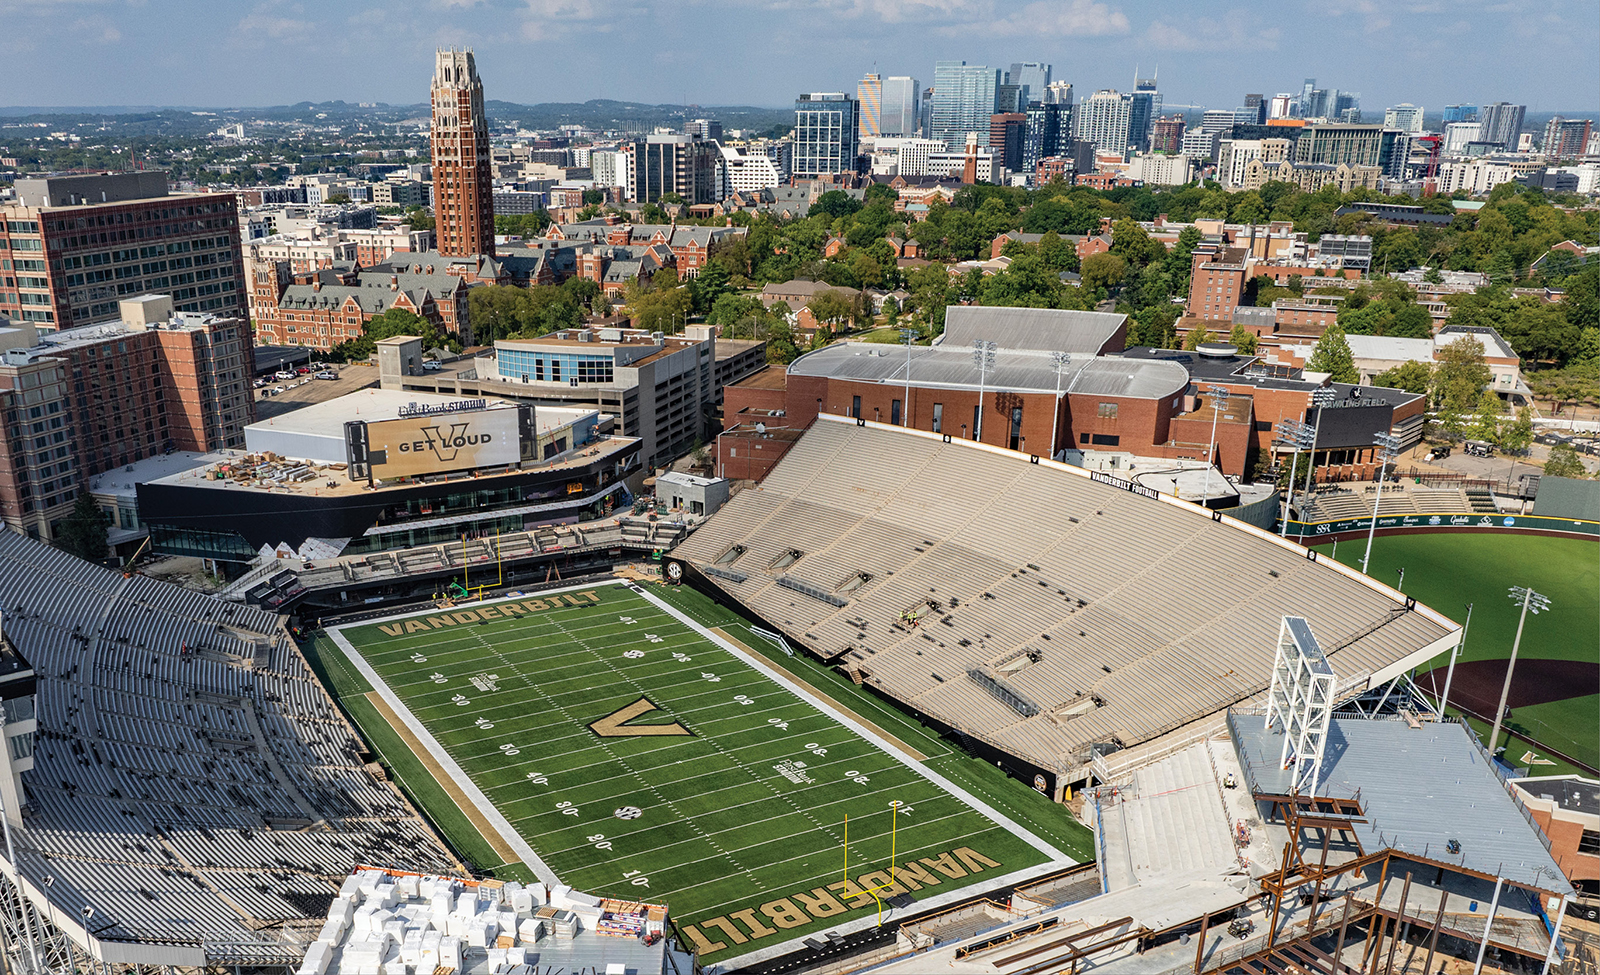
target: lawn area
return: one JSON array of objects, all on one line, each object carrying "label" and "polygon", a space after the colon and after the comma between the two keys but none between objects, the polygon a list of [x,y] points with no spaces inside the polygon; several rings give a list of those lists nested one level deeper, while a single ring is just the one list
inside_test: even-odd
[{"label": "lawn area", "polygon": [[[1571,661],[1600,667],[1600,545],[1586,539],[1484,532],[1392,535],[1374,539],[1370,575],[1389,586],[1399,583],[1398,568],[1405,568],[1404,592],[1459,623],[1467,622],[1467,604],[1474,605],[1451,696],[1454,701],[1464,678],[1486,682],[1493,699],[1481,713],[1491,720],[1505,670],[1479,667],[1474,678],[1460,665],[1477,661],[1503,661],[1510,657],[1521,605],[1508,596],[1508,586],[1530,586],[1551,600],[1550,611],[1528,617],[1513,685],[1513,699],[1540,689],[1524,685],[1523,675],[1537,683],[1541,669],[1551,673],[1588,672],[1525,664],[1535,661]],[[1512,706],[1511,730],[1531,743],[1536,754],[1542,745],[1555,749],[1592,768],[1600,764],[1600,695],[1593,680],[1584,678],[1575,685],[1545,689],[1545,702]],[[1357,568],[1365,548],[1365,539],[1338,545],[1337,560]],[[1516,765],[1527,748],[1518,742],[1507,747],[1507,758]],[[1533,766],[1534,775],[1569,768],[1558,761],[1557,766]],[[1429,668],[1449,665],[1447,653],[1429,664]],[[1322,545],[1317,549],[1326,555],[1334,546]]]},{"label": "lawn area", "polygon": [[[435,776],[442,776],[502,819],[487,827],[536,871],[591,894],[666,903],[704,960],[721,961],[876,913],[869,887],[923,901],[1089,849],[1078,826],[1045,818],[1042,829],[1018,815],[1031,804],[1006,784],[961,766],[937,736],[864,706],[860,716],[933,759],[923,764],[888,750],[873,732],[752,659],[724,647],[693,625],[734,624],[726,610],[673,593],[661,604],[623,584],[605,584],[335,628],[318,648],[319,667],[406,789],[464,853],[496,859]],[[441,753],[413,754],[363,694],[366,684],[377,690],[419,738],[431,739]],[[855,704],[884,708],[850,686]],[[762,642],[744,630],[734,636],[756,649]],[[1073,839],[1073,849],[1054,845],[1056,835]]]}]

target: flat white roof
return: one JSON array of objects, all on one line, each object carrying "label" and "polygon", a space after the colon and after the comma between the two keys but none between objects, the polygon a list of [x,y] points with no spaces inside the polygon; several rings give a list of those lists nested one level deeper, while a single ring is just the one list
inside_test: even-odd
[{"label": "flat white roof", "polygon": [[402,409],[412,406],[439,406],[483,398],[487,408],[508,408],[514,405],[503,399],[456,396],[421,392],[371,388],[357,391],[248,425],[245,429],[247,436],[251,431],[343,437],[343,423],[353,420],[372,422],[399,418]]}]

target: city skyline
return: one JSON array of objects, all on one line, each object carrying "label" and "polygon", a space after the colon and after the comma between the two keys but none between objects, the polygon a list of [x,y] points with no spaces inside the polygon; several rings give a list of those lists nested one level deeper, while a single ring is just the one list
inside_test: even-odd
[{"label": "city skyline", "polygon": [[[421,0],[384,6],[338,0],[313,5],[277,0],[241,7],[186,0],[58,0],[28,4],[0,0],[0,10],[15,27],[0,43],[11,64],[8,104],[33,106],[177,105],[198,107],[261,106],[339,99],[414,104],[438,46],[472,46],[483,61],[494,99],[531,104],[608,98],[628,101],[781,107],[801,91],[851,90],[865,72],[933,79],[935,61],[956,60],[1002,70],[1017,62],[1040,61],[1081,91],[1132,89],[1134,75],[1158,72],[1169,104],[1229,108],[1241,103],[1246,92],[1294,92],[1304,77],[1361,93],[1368,112],[1406,102],[1430,108],[1463,101],[1525,103],[1531,112],[1595,112],[1594,93],[1570,82],[1600,73],[1593,37],[1600,33],[1600,8],[1580,2],[1381,5],[1361,2],[1333,12],[1309,5],[1263,10],[1234,9],[1201,18],[1169,0],[1082,0],[1004,8],[986,0],[824,0],[811,4],[708,0],[680,7],[604,8],[590,0]],[[588,45],[607,54],[604,73],[572,71],[571,53]],[[1315,29],[1316,45],[1295,42]],[[1411,56],[1394,57],[1399,42]]]}]

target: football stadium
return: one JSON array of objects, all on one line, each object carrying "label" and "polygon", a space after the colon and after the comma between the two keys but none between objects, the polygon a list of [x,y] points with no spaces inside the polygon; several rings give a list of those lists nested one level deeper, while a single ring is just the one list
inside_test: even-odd
[{"label": "football stadium", "polygon": [[572,885],[605,897],[644,896],[665,901],[702,961],[734,966],[794,950],[810,934],[872,927],[900,904],[935,909],[1073,864],[1066,854],[920,762],[921,758],[641,587],[616,581],[330,628],[329,635],[382,699],[388,718],[409,730],[438,776],[449,778],[485,817],[495,843],[531,869],[529,880]]},{"label": "football stadium", "polygon": [[849,669],[863,684],[966,738],[1018,776],[1056,795],[1091,778],[1105,781],[1177,742],[1220,730],[1226,709],[1266,693],[1282,617],[1303,616],[1319,636],[1338,679],[1334,695],[1343,701],[1407,678],[1411,670],[1456,644],[1458,624],[1393,589],[1252,526],[1111,476],[952,437],[826,415],[806,433],[759,487],[742,493],[673,552],[668,570],[737,603],[810,653]]}]

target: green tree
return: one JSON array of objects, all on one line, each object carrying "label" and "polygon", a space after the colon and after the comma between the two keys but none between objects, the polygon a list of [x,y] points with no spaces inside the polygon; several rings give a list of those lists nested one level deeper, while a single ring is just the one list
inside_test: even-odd
[{"label": "green tree", "polygon": [[412,230],[419,231],[435,229],[435,221],[423,206],[413,206],[405,212],[404,222],[410,226]]},{"label": "green tree", "polygon": [[855,214],[863,208],[863,203],[842,190],[831,190],[824,193],[811,204],[808,210],[808,216],[819,214],[837,219]]},{"label": "green tree", "polygon": [[71,513],[59,523],[56,536],[56,544],[65,551],[83,559],[96,562],[105,560],[109,551],[108,536],[110,520],[94,501],[89,492],[83,492],[78,495]]},{"label": "green tree", "polygon": [[840,290],[828,289],[819,292],[808,301],[807,306],[818,323],[835,329],[851,317],[852,301]]},{"label": "green tree", "polygon": [[1499,396],[1490,388],[1485,388],[1480,397],[1472,429],[1474,438],[1491,443],[1499,444],[1499,419],[1505,408]]},{"label": "green tree", "polygon": [[1212,335],[1206,327],[1200,326],[1189,331],[1182,347],[1187,351],[1195,351],[1199,346],[1212,340]]},{"label": "green tree", "polygon": [[1092,255],[1083,261],[1081,272],[1083,282],[1086,287],[1097,290],[1108,291],[1121,283],[1125,275],[1127,266],[1123,258],[1115,254],[1107,252]]},{"label": "green tree", "polygon": [[1589,474],[1573,449],[1566,445],[1560,445],[1551,449],[1549,456],[1545,463],[1543,472],[1546,476],[1585,479]]},{"label": "green tree", "polygon": [[1530,407],[1524,406],[1518,411],[1516,419],[1511,425],[1502,428],[1499,442],[1502,449],[1511,454],[1524,454],[1532,444],[1534,433],[1532,411]]},{"label": "green tree", "polygon": [[402,309],[392,308],[366,322],[361,336],[341,343],[330,350],[328,356],[332,361],[342,362],[369,359],[375,351],[377,340],[403,335],[421,337],[424,351],[439,347],[460,351],[460,342],[428,320]]},{"label": "green tree", "polygon": [[1235,346],[1241,355],[1255,355],[1259,342],[1258,337],[1241,324],[1235,324],[1230,335],[1230,343]]},{"label": "green tree", "polygon": [[1492,380],[1492,375],[1483,358],[1484,346],[1470,335],[1465,335],[1438,350],[1438,361],[1434,371],[1433,399],[1441,409],[1464,415],[1477,404],[1484,389]]},{"label": "green tree", "polygon": [[1359,383],[1360,376],[1353,363],[1353,355],[1341,327],[1336,323],[1329,326],[1315,348],[1305,367],[1307,371],[1327,373],[1333,381],[1343,383]]},{"label": "green tree", "polygon": [[1379,387],[1399,389],[1415,394],[1426,394],[1432,381],[1432,368],[1428,363],[1419,361],[1408,361],[1378,374],[1374,379],[1374,384]]}]

